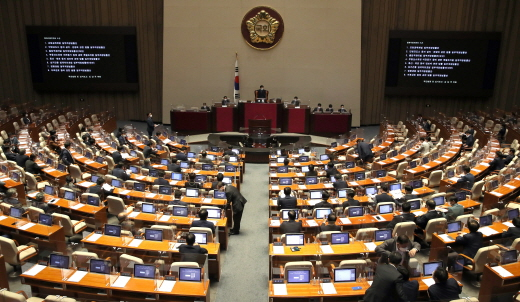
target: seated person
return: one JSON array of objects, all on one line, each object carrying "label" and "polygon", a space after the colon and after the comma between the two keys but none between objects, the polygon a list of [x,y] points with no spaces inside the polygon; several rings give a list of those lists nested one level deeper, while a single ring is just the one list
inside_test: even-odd
[{"label": "seated person", "polygon": [[199,220],[194,220],[191,225],[191,227],[201,227],[210,228],[212,231],[213,235],[215,235],[215,224],[209,221],[207,221],[208,213],[209,212],[205,209],[201,209],[199,212]]},{"label": "seated person", "polygon": [[230,101],[227,96],[224,96],[221,102],[222,105],[226,105],[230,104]]},{"label": "seated person", "polygon": [[334,207],[333,205],[328,202],[328,200],[330,196],[328,192],[327,191],[323,191],[322,194],[322,201],[316,204],[315,203],[314,209],[319,208],[329,208],[333,209]]},{"label": "seated person", "polygon": [[171,163],[167,165],[166,170],[168,171],[181,173],[181,169],[180,165],[177,164],[178,160],[176,158],[172,158],[171,161]]},{"label": "seated person", "polygon": [[388,184],[382,184],[381,187],[382,193],[375,196],[375,205],[379,204],[377,203],[388,202],[394,202],[395,204],[395,200],[389,193],[389,188]]},{"label": "seated person", "polygon": [[153,165],[152,167],[150,159],[146,159],[143,161],[143,165],[142,168],[150,170],[154,170]]},{"label": "seated person", "polygon": [[394,216],[393,220],[388,224],[386,228],[391,229],[393,229],[398,223],[403,222],[413,222],[415,219],[415,215],[409,211],[412,209],[410,203],[406,202],[405,201],[402,205],[402,213],[399,215]]},{"label": "seated person", "polygon": [[115,164],[123,163],[124,161],[124,160],[121,154],[122,153],[124,152],[124,148],[120,146],[118,146],[116,151],[112,152],[111,156]]},{"label": "seated person", "polygon": [[511,148],[509,150],[509,154],[505,157],[504,162],[505,165],[507,165],[511,162],[515,155],[516,151],[515,149]]},{"label": "seated person", "polygon": [[233,147],[232,145],[229,145],[226,151],[223,152],[223,155],[235,156],[237,155],[233,150],[232,151]]},{"label": "seated person", "polygon": [[475,141],[475,139],[472,132],[469,130],[467,130],[465,136],[463,136],[462,141],[463,139],[464,143],[463,147],[466,148],[472,148]]},{"label": "seated person", "polygon": [[25,165],[26,161],[30,158],[26,155],[26,151],[25,148],[20,148],[20,149],[17,155],[16,156],[16,164],[21,167],[25,167]]},{"label": "seated person", "polygon": [[337,111],[340,113],[347,113],[348,112],[347,109],[346,110],[343,104],[339,107],[341,108]]},{"label": "seated person", "polygon": [[399,236],[385,240],[384,242],[376,247],[375,251],[377,254],[382,256],[382,260],[386,261],[386,257],[387,257],[393,252],[397,252],[401,254],[403,258],[403,264],[408,264],[410,257],[414,257],[421,247],[419,243],[411,241],[408,236],[404,235],[399,235]]},{"label": "seated person", "polygon": [[418,198],[419,196],[415,194],[413,194],[413,187],[409,185],[405,185],[404,190],[405,190],[405,194],[404,198],[407,202],[409,200]]},{"label": "seated person", "polygon": [[174,193],[174,200],[171,200],[169,203],[169,205],[175,205],[184,206],[188,206],[188,203],[181,201],[182,192],[179,190],[175,190]]},{"label": "seated person", "polygon": [[[456,238],[455,243],[463,247],[463,254],[471,258],[474,258],[479,249],[483,246],[483,234],[478,231],[481,225],[477,221],[473,219],[469,219],[467,225],[468,230],[469,229],[470,233],[460,236],[461,232]],[[453,266],[458,257],[457,252],[450,252],[448,255],[448,265]],[[465,260],[465,263],[469,264],[470,262],[469,260]]]},{"label": "seated person", "polygon": [[334,164],[331,159],[331,161],[327,164],[326,175],[326,177],[330,179],[332,177],[330,176],[334,176],[341,173],[335,168]]},{"label": "seated person", "polygon": [[11,151],[11,147],[7,145],[3,145],[2,148],[2,150],[7,160],[14,161],[16,161],[16,154],[12,153]]},{"label": "seated person", "polygon": [[198,245],[198,243],[195,243],[195,236],[193,233],[189,233],[186,237],[186,244],[183,244],[179,246],[179,251],[181,254],[186,253],[207,254],[208,253],[207,249],[204,248]]},{"label": "seated person", "polygon": [[418,280],[409,280],[409,274],[410,276],[408,269],[405,267],[400,265],[396,268],[401,274],[403,278],[403,290],[410,301],[417,301],[417,297],[419,293],[419,284]]},{"label": "seated person", "polygon": [[169,186],[169,184],[168,180],[164,179],[165,173],[164,171],[160,170],[158,172],[158,178],[154,180],[154,185],[163,185]]},{"label": "seated person", "polygon": [[331,231],[341,231],[341,226],[335,224],[337,219],[336,215],[333,213],[331,213],[327,218],[327,224],[323,223],[321,224],[320,228],[320,232]]},{"label": "seated person", "polygon": [[292,210],[288,212],[288,216],[289,220],[288,221],[284,221],[280,226],[280,230],[281,234],[292,233],[301,233],[302,231],[302,223],[299,221],[295,221],[296,217],[296,211]]},{"label": "seated person", "polygon": [[145,158],[149,158],[153,155],[157,155],[157,149],[155,149],[156,144],[150,141],[146,145],[143,150],[143,154]]},{"label": "seated person", "polygon": [[311,156],[312,153],[310,148],[309,146],[305,146],[304,149],[304,153],[303,151],[302,155],[307,156]]},{"label": "seated person", "polygon": [[197,182],[195,182],[196,174],[194,173],[189,173],[188,175],[189,181],[186,182],[185,185],[186,188],[201,188],[201,184],[200,184]]},{"label": "seated person", "polygon": [[25,164],[25,171],[29,173],[31,173],[35,175],[41,175],[42,173],[43,168],[39,166],[36,162],[36,158],[37,158],[35,154],[31,154]]},{"label": "seated person", "polygon": [[99,177],[96,181],[96,185],[94,186],[89,187],[87,190],[88,193],[96,194],[99,196],[100,200],[105,200],[107,196],[113,192],[113,189],[109,191],[104,188],[103,185],[105,184],[105,180],[104,177]]},{"label": "seated person", "polygon": [[318,103],[317,107],[314,108],[312,112],[315,113],[323,113],[323,109],[321,103]]},{"label": "seated person", "polygon": [[455,196],[451,196],[448,198],[450,206],[446,209],[449,210],[444,214],[448,221],[455,221],[457,217],[464,214],[464,207],[458,203],[458,198]]},{"label": "seated person", "polygon": [[176,155],[175,158],[180,161],[188,161],[188,156],[187,158],[186,152],[187,148],[183,146]]},{"label": "seated person", "polygon": [[283,197],[278,198],[278,208],[279,210],[286,209],[293,209],[297,208],[297,200],[295,196],[293,196],[292,191],[290,187],[285,187],[283,191]]},{"label": "seated person", "polygon": [[206,163],[213,164],[212,160],[208,158],[207,157],[207,152],[205,151],[204,150],[201,154],[201,159],[200,157],[199,162],[204,163]]},{"label": "seated person", "polygon": [[426,202],[426,206],[428,211],[424,214],[416,217],[415,221],[418,227],[419,227],[423,230],[425,229],[430,219],[440,218],[444,217],[442,213],[436,210],[436,205],[434,201],[430,199]]},{"label": "seated person", "polygon": [[511,242],[518,238],[520,238],[520,217],[516,217],[512,220],[512,225],[513,223],[514,227],[509,227],[509,229],[508,230],[503,232],[502,237],[503,238],[510,238]]},{"label": "seated person", "polygon": [[291,104],[297,107],[300,106],[300,101],[296,95],[293,100],[292,99]]},{"label": "seated person", "polygon": [[449,301],[459,299],[459,295],[462,291],[462,288],[454,278],[448,278],[448,273],[445,268],[439,267],[434,271],[433,276],[435,283],[428,288],[428,295],[431,301]]},{"label": "seated person", "polygon": [[17,199],[18,195],[17,190],[14,188],[9,188],[5,194],[5,196],[3,202],[7,203],[16,208],[24,208],[24,209],[26,208],[22,206],[21,202]]},{"label": "seated person", "polygon": [[124,181],[126,181],[130,179],[130,177],[123,168],[123,165],[120,163],[115,166],[115,167],[112,171],[112,175]]},{"label": "seated person", "polygon": [[217,186],[220,181],[221,183],[224,177],[223,173],[221,173],[219,172],[216,177],[216,180],[212,182],[212,185],[211,190],[218,190]]},{"label": "seated person", "polygon": [[338,173],[334,175],[335,181],[333,184],[334,189],[337,191],[337,190],[347,188],[348,186],[346,182],[342,177],[341,174]]},{"label": "seated person", "polygon": [[290,159],[289,158],[285,158],[283,164],[285,166],[289,166],[290,162]]},{"label": "seated person", "polygon": [[350,189],[347,192],[347,200],[344,202],[342,204],[343,209],[344,209],[351,206],[360,206],[360,204],[359,200],[354,199],[355,195],[355,191]]},{"label": "seated person", "polygon": [[8,188],[6,186],[5,182],[1,181],[0,182],[0,194],[5,194],[7,192]]},{"label": "seated person", "polygon": [[500,151],[496,151],[496,155],[494,159],[489,163],[489,170],[492,171],[498,171],[504,168],[505,164],[504,160],[505,156]]},{"label": "seated person", "polygon": [[49,207],[47,203],[45,201],[45,196],[42,192],[38,192],[40,193],[37,193],[33,202],[32,201],[32,206],[43,210],[46,213],[48,213],[49,209]]},{"label": "seated person", "polygon": [[470,173],[471,169],[467,165],[463,165],[462,168],[462,169],[465,174],[460,177],[457,181],[457,184],[460,184],[462,189],[463,188],[466,189],[471,190],[475,181],[475,179],[474,175]]},{"label": "seated person", "polygon": [[207,103],[203,103],[202,107],[201,105],[201,110],[203,110],[210,111],[210,107],[205,104]]},{"label": "seated person", "polygon": [[329,104],[325,111],[327,113],[333,113],[334,111],[332,104]]},{"label": "seated person", "polygon": [[314,169],[315,168],[313,164],[308,165],[309,171],[305,173],[305,176],[318,176],[317,170],[316,172]]},{"label": "seated person", "polygon": [[399,264],[403,262],[403,256],[398,252],[392,252],[386,259],[388,260],[378,264],[375,274],[373,282],[366,292],[363,298],[365,302],[399,301],[411,301],[407,296],[404,290],[403,284],[404,282],[402,275],[397,269]]}]

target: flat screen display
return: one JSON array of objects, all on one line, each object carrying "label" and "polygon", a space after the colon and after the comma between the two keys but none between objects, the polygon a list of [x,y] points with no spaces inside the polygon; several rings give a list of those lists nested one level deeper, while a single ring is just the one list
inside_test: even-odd
[{"label": "flat screen display", "polygon": [[334,270],[334,282],[355,282],[356,280],[356,269],[354,268],[337,268],[335,269]]},{"label": "flat screen display", "polygon": [[201,268],[184,267],[180,267],[179,270],[179,281],[183,281],[200,282],[201,280]]},{"label": "flat screen display", "polygon": [[287,273],[287,282],[290,283],[309,283],[310,281],[310,270],[288,270]]},{"label": "flat screen display", "polygon": [[425,276],[429,276],[433,275],[433,272],[439,267],[443,267],[443,265],[442,261],[434,261],[436,262],[431,262],[423,263],[423,275]]},{"label": "flat screen display", "polygon": [[68,256],[56,254],[50,254],[49,262],[49,266],[52,267],[66,269],[70,268],[69,267],[69,260],[70,260]]},{"label": "flat screen display", "polygon": [[109,274],[110,272],[110,262],[109,260],[95,259],[90,259],[90,272],[92,273]]},{"label": "flat screen display", "polygon": [[134,277],[139,278],[144,278],[153,279],[155,276],[155,267],[156,266],[152,265],[134,264]]},{"label": "flat screen display", "polygon": [[285,237],[285,241],[287,246],[299,246],[304,245],[304,234],[286,234]]},{"label": "flat screen display", "polygon": [[348,244],[349,242],[349,233],[331,233],[331,244]]}]

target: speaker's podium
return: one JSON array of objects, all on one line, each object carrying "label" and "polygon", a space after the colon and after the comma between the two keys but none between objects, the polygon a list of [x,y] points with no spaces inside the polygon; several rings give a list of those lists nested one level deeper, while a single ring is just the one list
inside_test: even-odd
[{"label": "speaker's podium", "polygon": [[271,128],[272,120],[270,119],[249,119],[248,122],[249,127],[246,129],[252,144],[254,148],[266,148],[269,139],[274,130]]}]

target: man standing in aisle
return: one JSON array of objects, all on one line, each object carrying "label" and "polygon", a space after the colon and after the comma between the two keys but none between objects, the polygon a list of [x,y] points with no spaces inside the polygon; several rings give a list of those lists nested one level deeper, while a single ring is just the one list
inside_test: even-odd
[{"label": "man standing in aisle", "polygon": [[228,205],[231,204],[233,212],[233,227],[229,234],[230,235],[238,235],[240,232],[240,224],[245,204],[248,202],[238,190],[237,188],[232,185],[227,185],[223,182],[219,182],[217,186],[219,190],[225,192]]},{"label": "man standing in aisle", "polygon": [[147,127],[148,137],[151,138],[152,138],[152,136],[154,129],[157,125],[155,124],[154,123],[152,119],[152,113],[148,113],[146,123],[147,123]]}]

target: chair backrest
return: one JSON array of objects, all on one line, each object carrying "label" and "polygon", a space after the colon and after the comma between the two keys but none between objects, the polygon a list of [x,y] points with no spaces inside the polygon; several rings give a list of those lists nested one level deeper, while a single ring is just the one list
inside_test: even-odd
[{"label": "chair backrest", "polygon": [[31,221],[38,221],[39,217],[39,214],[45,214],[45,211],[42,209],[35,207],[31,206],[27,208],[29,215]]},{"label": "chair backrest", "polygon": [[45,299],[44,301],[47,302],[76,302],[76,300],[72,298],[65,297],[54,295],[48,295]]},{"label": "chair backrest", "polygon": [[516,238],[513,242],[511,246],[511,250],[512,249],[520,250],[520,238]]},{"label": "chair backrest", "polygon": [[445,218],[434,218],[436,219],[431,219],[429,220],[425,229],[425,241],[427,242],[431,242],[433,233],[435,232],[439,233],[443,232],[446,228],[447,223],[447,219]]},{"label": "chair backrest", "polygon": [[482,213],[481,216],[491,215],[498,216],[500,212],[501,211],[497,208],[495,208],[493,209],[487,210]]},{"label": "chair backrest", "polygon": [[404,171],[407,168],[408,164],[406,161],[402,161],[404,162],[399,163],[396,170],[396,178],[398,179],[402,178]]},{"label": "chair backrest", "polygon": [[53,213],[52,216],[55,217],[60,220],[65,233],[65,236],[69,237],[74,235],[74,228],[71,220],[69,216],[57,213]]},{"label": "chair backrest", "polygon": [[374,232],[379,229],[377,228],[362,228],[357,231],[355,238],[356,241],[361,240],[372,240],[374,237]]},{"label": "chair backrest", "polygon": [[500,248],[496,245],[491,245],[493,246],[484,247],[480,248],[477,252],[474,258],[475,263],[473,268],[473,272],[475,273],[479,273],[483,272],[483,269],[486,263],[489,263],[488,259],[490,255],[489,254],[493,251],[498,251]]},{"label": "chair backrest", "polygon": [[429,177],[428,186],[429,187],[435,187],[439,186],[443,174],[442,170],[436,170],[432,172],[431,173]]},{"label": "chair backrest", "polygon": [[0,237],[0,250],[4,256],[5,260],[5,262],[14,265],[21,264],[18,260],[17,253],[18,251],[15,243],[14,240],[1,236]]},{"label": "chair backrest", "polygon": [[72,164],[68,167],[72,178],[76,179],[76,181],[81,181],[82,179],[82,173],[80,168],[76,164]]},{"label": "chair backrest", "polygon": [[342,260],[339,265],[338,268],[356,268],[361,266],[365,266],[367,265],[367,261],[365,260],[361,260],[357,259],[359,260]]},{"label": "chair backrest", "polygon": [[202,227],[190,227],[189,232],[204,233],[206,233],[207,241],[208,243],[213,242],[213,233],[211,229],[210,228]]},{"label": "chair backrest", "polygon": [[170,273],[175,276],[178,276],[180,266],[181,267],[186,267],[199,268],[199,264],[196,262],[190,262],[176,261],[178,262],[173,262],[170,266]]},{"label": "chair backrest", "polygon": [[413,242],[414,234],[414,230],[416,229],[416,225],[415,222],[411,221],[406,221],[408,222],[401,222],[396,224],[393,231],[393,237],[399,236],[402,235],[407,235]]},{"label": "chair backrest", "polygon": [[25,302],[27,301],[25,297],[21,294],[20,294],[6,290],[0,293],[0,295],[1,301],[10,302]]},{"label": "chair backrest", "polygon": [[63,124],[67,122],[67,121],[64,115],[60,115],[58,118],[59,122]]},{"label": "chair backrest", "polygon": [[109,196],[107,197],[108,207],[108,213],[112,214],[113,215],[117,215],[125,211],[126,208],[124,202],[121,198],[113,196]]},{"label": "chair backrest", "polygon": [[163,239],[169,240],[173,241],[175,239],[176,231],[177,228],[176,225],[153,225],[152,224],[151,229],[159,229],[163,230]]},{"label": "chair backrest", "polygon": [[108,169],[109,171],[113,170],[115,166],[115,163],[112,157],[110,156],[106,156],[105,159],[106,163],[107,161]]},{"label": "chair backrest", "polygon": [[72,253],[72,260],[76,262],[75,263],[77,267],[88,267],[89,263],[90,263],[90,259],[99,259],[98,255],[96,253],[90,252],[76,251]]},{"label": "chair backrest", "polygon": [[33,174],[32,174],[28,172],[25,173],[26,177],[27,184],[27,188],[30,192],[31,190],[35,190],[39,189],[37,187],[38,183],[36,179]]},{"label": "chair backrest", "polygon": [[323,231],[318,234],[318,238],[321,240],[328,240],[326,239],[330,238],[330,234],[335,233],[341,233],[341,231]]},{"label": "chair backrest", "polygon": [[432,199],[436,197],[446,196],[446,193],[442,192],[444,193],[438,193],[432,194],[430,198]]},{"label": "chair backrest", "polygon": [[144,262],[141,258],[133,256],[126,254],[121,254],[120,258],[119,259],[121,270],[123,272],[128,272],[133,273],[134,264],[144,264]]},{"label": "chair backrest", "polygon": [[287,279],[287,271],[290,270],[309,269],[310,269],[312,274],[313,270],[313,267],[312,262],[308,261],[294,261],[290,262],[287,262],[284,266],[284,279]]},{"label": "chair backrest", "polygon": [[467,225],[469,219],[473,219],[475,218],[473,214],[463,214],[465,215],[460,215],[456,217],[455,221],[460,221],[465,225]]},{"label": "chair backrest", "polygon": [[471,199],[474,200],[478,201],[482,195],[483,189],[485,182],[482,180],[475,183],[474,184],[471,190]]}]

